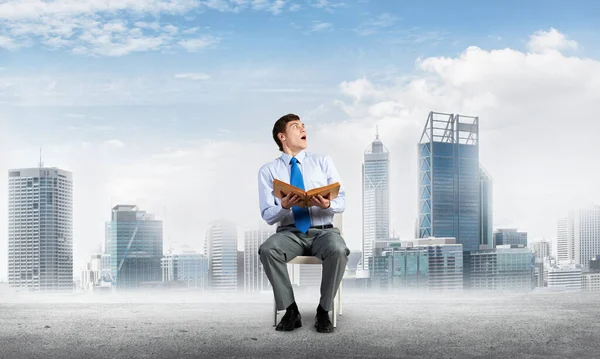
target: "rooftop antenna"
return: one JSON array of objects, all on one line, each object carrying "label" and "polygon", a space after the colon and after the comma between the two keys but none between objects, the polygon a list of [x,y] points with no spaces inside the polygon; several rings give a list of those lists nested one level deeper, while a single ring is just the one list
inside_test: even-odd
[{"label": "rooftop antenna", "polygon": [[377,124],[376,127],[376,139],[379,139],[378,126]]},{"label": "rooftop antenna", "polygon": [[40,147],[40,152],[39,167],[41,168],[43,167],[42,154],[42,147]]}]

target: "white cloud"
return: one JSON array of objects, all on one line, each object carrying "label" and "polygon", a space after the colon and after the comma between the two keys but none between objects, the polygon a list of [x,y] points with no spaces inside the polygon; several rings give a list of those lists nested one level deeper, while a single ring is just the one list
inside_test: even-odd
[{"label": "white cloud", "polygon": [[199,28],[198,27],[194,27],[192,28],[186,29],[180,32],[183,34],[193,34],[197,32]]},{"label": "white cloud", "polygon": [[128,14],[136,17],[143,15],[156,17],[160,14],[180,14],[199,7],[200,3],[194,0],[158,0],[154,1],[140,0],[107,1],[93,0],[81,1],[61,0],[46,2],[34,0],[29,2],[10,1],[0,5],[0,26],[8,31],[0,39],[0,47],[15,49],[21,46],[28,46],[38,43],[54,49],[61,48],[71,49],[74,54],[105,56],[123,56],[133,52],[146,51],[157,51],[182,41],[187,41],[186,36],[189,32],[179,35],[179,28],[171,24],[161,24],[157,21],[149,22],[138,21],[130,25]]},{"label": "white cloud", "polygon": [[115,21],[113,22],[107,23],[102,26],[103,30],[109,32],[124,32],[128,29],[122,21]]},{"label": "white cloud", "polygon": [[[600,98],[600,61],[569,57],[556,52],[526,53],[510,49],[486,51],[476,47],[469,47],[457,57],[433,57],[417,60],[417,72],[411,79],[399,78],[395,85],[374,82],[366,78],[343,82],[339,89],[351,99],[351,103],[338,102],[338,106],[352,119],[345,125],[324,126],[324,133],[336,133],[329,144],[333,149],[337,137],[351,143],[368,143],[377,123],[383,141],[391,150],[393,187],[393,225],[404,237],[410,237],[416,214],[417,185],[416,146],[429,111],[449,112],[480,117],[481,162],[494,178],[494,206],[495,226],[517,227],[530,232],[531,238],[556,236],[555,227],[557,218],[572,208],[584,205],[591,201],[600,202],[600,171],[597,167],[580,165],[594,162],[600,146],[595,137],[600,131],[600,124],[593,120]],[[360,184],[356,181],[351,184],[353,190],[360,191]],[[353,150],[346,145],[349,157]],[[361,156],[356,149],[354,156]],[[361,221],[356,215],[352,220]]]},{"label": "white cloud", "polygon": [[166,32],[172,35],[173,35],[177,34],[179,30],[178,27],[171,25],[167,25],[162,28],[166,31]]},{"label": "white cloud", "polygon": [[105,141],[104,144],[110,148],[119,149],[124,147],[126,145],[121,141],[116,139],[112,139],[112,140]]},{"label": "white cloud", "polygon": [[220,42],[220,38],[209,36],[206,36],[198,38],[185,40],[179,42],[179,44],[187,50],[191,52],[195,52]]},{"label": "white cloud", "polygon": [[347,5],[343,2],[333,3],[327,0],[317,0],[311,2],[311,6],[317,8],[321,8],[330,11],[335,8],[340,7],[344,7]]},{"label": "white cloud", "polygon": [[271,2],[267,0],[253,0],[253,9],[256,10],[265,10],[276,15],[277,14],[281,13],[284,6],[285,6],[286,2],[285,0],[275,0]]},{"label": "white cloud", "polygon": [[22,46],[15,43],[15,42],[12,38],[2,35],[0,35],[0,48],[3,48],[9,50],[13,50],[17,49]]},{"label": "white cloud", "polygon": [[577,50],[578,46],[577,42],[573,40],[569,40],[566,36],[554,28],[550,28],[547,32],[541,30],[530,36],[530,39],[527,45],[529,50],[535,52],[541,52],[549,50],[554,50],[559,51],[572,49],[573,50]]},{"label": "white cloud", "polygon": [[366,98],[378,98],[382,95],[381,91],[377,90],[373,84],[363,77],[363,78],[351,81],[345,81],[340,84],[340,88],[343,94],[353,97],[357,102]]},{"label": "white cloud", "polygon": [[311,29],[311,32],[315,32],[327,30],[332,28],[332,24],[331,23],[319,22],[313,25]]},{"label": "white cloud", "polygon": [[367,20],[356,29],[357,33],[364,36],[371,35],[376,33],[383,29],[388,28],[394,25],[397,19],[394,15],[387,13],[383,13],[377,17]]},{"label": "white cloud", "polygon": [[145,29],[151,29],[157,31],[160,29],[160,23],[156,22],[149,22],[151,23],[145,22],[136,22],[134,25],[137,27]]},{"label": "white cloud", "polygon": [[210,79],[210,75],[202,73],[182,73],[181,74],[177,74],[176,73],[175,78],[180,79],[201,80],[205,80]]},{"label": "white cloud", "polygon": [[[169,15],[189,17],[208,9],[225,12],[240,12],[244,10],[263,11],[278,15],[285,9],[289,1],[283,0],[206,0],[123,0],[117,1],[95,0],[56,0],[52,1],[34,0],[8,0],[0,4],[0,27],[5,31],[0,37],[0,48],[15,50],[21,47],[41,45],[51,49],[70,49],[72,53],[80,55],[113,56],[123,56],[133,52],[172,49],[174,44],[178,44],[188,51],[196,51],[219,42],[219,38],[206,34],[190,39],[185,35],[196,34],[199,28],[181,29],[173,24],[164,24],[158,21],[162,15]],[[130,19],[155,18],[155,21],[130,21]],[[327,9],[340,4],[316,4]],[[299,8],[292,5],[290,9],[296,10]]]},{"label": "white cloud", "polygon": [[112,13],[120,11],[132,11],[138,13],[148,13],[155,14],[163,12],[175,14],[176,13],[182,13],[198,7],[198,1],[190,0],[158,0],[154,1],[140,0],[125,0],[115,1],[93,0],[59,0],[53,1],[31,0],[8,0],[0,5],[0,19],[16,20],[25,19],[37,19],[46,16],[69,16],[85,14],[104,13]]}]

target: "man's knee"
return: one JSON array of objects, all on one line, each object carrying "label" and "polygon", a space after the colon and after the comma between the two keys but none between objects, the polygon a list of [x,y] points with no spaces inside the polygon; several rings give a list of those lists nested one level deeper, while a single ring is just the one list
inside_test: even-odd
[{"label": "man's knee", "polygon": [[342,236],[338,236],[337,240],[334,240],[331,247],[330,246],[329,255],[331,257],[335,257],[347,260],[348,257],[350,253],[350,251],[344,241],[341,237]]},{"label": "man's knee", "polygon": [[350,250],[348,249],[346,244],[343,238],[340,234],[335,233],[331,233],[332,239],[333,244],[334,242],[334,246],[332,249],[332,253],[333,255],[337,255],[341,257],[348,257],[350,253]]},{"label": "man's knee", "polygon": [[282,252],[274,245],[272,241],[266,240],[259,248],[258,253],[261,260],[264,264],[264,261],[270,258],[275,258],[277,259],[282,256]]},{"label": "man's knee", "polygon": [[350,252],[350,251],[346,246],[346,245],[342,243],[335,246],[332,251],[331,255],[343,258],[347,258],[349,256]]}]

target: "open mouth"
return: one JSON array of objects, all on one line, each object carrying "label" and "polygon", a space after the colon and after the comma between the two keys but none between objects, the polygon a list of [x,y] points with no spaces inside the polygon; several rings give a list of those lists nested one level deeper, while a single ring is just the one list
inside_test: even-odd
[{"label": "open mouth", "polygon": [[306,140],[306,136],[302,136],[301,138],[302,140]]}]

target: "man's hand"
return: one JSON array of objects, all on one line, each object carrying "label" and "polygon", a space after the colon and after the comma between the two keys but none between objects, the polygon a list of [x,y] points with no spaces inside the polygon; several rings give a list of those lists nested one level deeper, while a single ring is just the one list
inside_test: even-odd
[{"label": "man's hand", "polygon": [[281,206],[285,209],[289,209],[293,206],[300,206],[303,202],[302,198],[298,195],[291,192],[286,195],[286,196],[282,197],[282,199]]},{"label": "man's hand", "polygon": [[330,202],[329,195],[326,197],[320,196],[322,195],[318,195],[311,198],[311,203],[315,206],[319,207],[323,209],[326,209],[330,207]]}]

